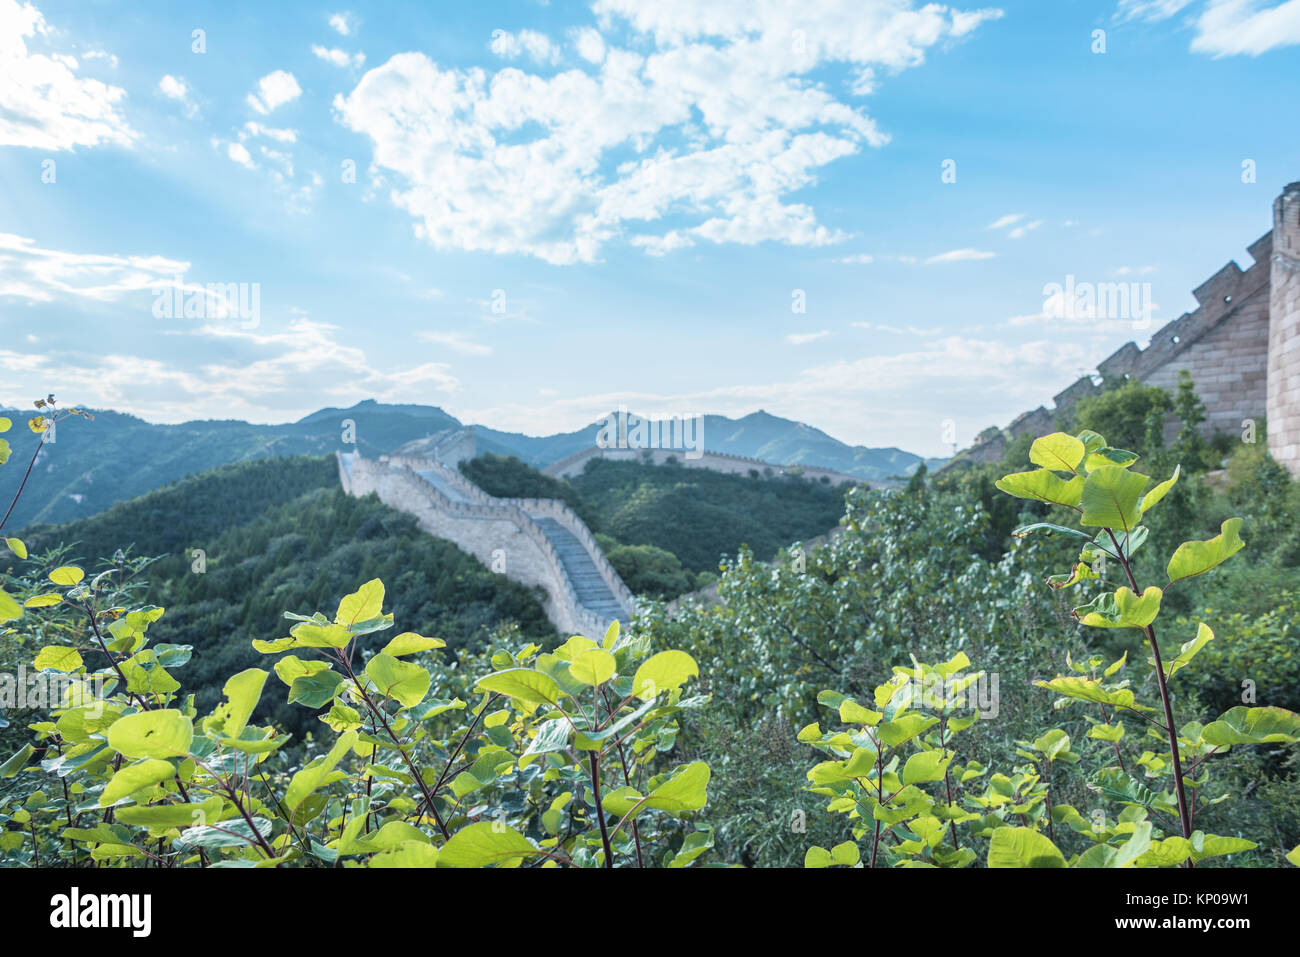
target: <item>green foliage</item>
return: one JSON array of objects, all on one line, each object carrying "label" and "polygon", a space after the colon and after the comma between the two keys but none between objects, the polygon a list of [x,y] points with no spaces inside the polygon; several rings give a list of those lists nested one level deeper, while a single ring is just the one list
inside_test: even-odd
[{"label": "green foliage", "polygon": [[[285,655],[273,664],[291,703],[316,719],[304,752],[293,755],[282,728],[250,722],[266,692],[269,670],[250,667],[224,682],[223,700],[204,714],[169,675],[191,658],[154,640],[162,608],[119,606],[111,572],[89,579],[69,565],[46,576],[61,600],[38,611],[42,622],[82,618],[95,640],[86,647],[45,648],[34,664],[72,679],[44,720],[30,725],[35,738],[0,765],[0,781],[18,782],[0,792],[0,847],[10,864],[233,867],[326,866],[416,867],[690,865],[713,844],[710,831],[691,825],[706,803],[710,771],[705,762],[668,763],[681,714],[704,705],[708,698],[686,692],[699,673],[691,657],[673,649],[654,652],[647,638],[624,636],[615,622],[599,642],[575,635],[550,654],[534,643],[493,651],[488,661],[444,663],[434,656],[446,643],[408,631],[384,643],[379,635],[394,625],[382,582],[373,579],[339,601],[334,615],[286,613],[288,637],[254,643],[261,655]],[[475,681],[464,664],[490,672]],[[310,678],[314,693],[297,693],[300,683]]]},{"label": "green foliage", "polygon": [[1147,386],[1136,380],[1123,380],[1119,382],[1108,382],[1101,393],[1081,398],[1071,410],[1071,427],[1073,431],[1088,430],[1109,437],[1120,448],[1134,448],[1147,446],[1152,437],[1150,424],[1153,419],[1162,424],[1165,414],[1173,409],[1174,401],[1166,390],[1153,386]]},{"label": "green foliage", "polygon": [[843,489],[790,476],[739,476],[676,464],[655,466],[593,458],[583,473],[569,481],[598,515],[601,529],[625,545],[650,545],[676,555],[684,569],[692,573],[716,570],[722,556],[735,556],[746,544],[758,559],[766,561],[791,542],[811,539],[834,527],[843,512]]},{"label": "green foliage", "polygon": [[488,453],[460,463],[460,471],[471,481],[490,495],[502,498],[545,498],[561,500],[573,510],[594,533],[600,531],[601,516],[590,507],[583,497],[567,480],[554,478],[512,456],[507,457]]}]

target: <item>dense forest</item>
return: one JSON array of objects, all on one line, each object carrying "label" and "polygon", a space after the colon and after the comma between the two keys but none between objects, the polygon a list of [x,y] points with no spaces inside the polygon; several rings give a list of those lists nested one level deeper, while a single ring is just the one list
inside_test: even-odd
[{"label": "dense forest", "polygon": [[761,561],[770,560],[781,547],[821,536],[836,526],[843,513],[845,487],[804,480],[796,476],[766,475],[755,468],[747,477],[685,466],[671,461],[661,466],[592,458],[581,474],[567,480],[550,477],[515,458],[486,455],[462,463],[462,472],[482,488],[495,496],[555,498],[565,501],[593,530],[612,564],[635,593],[669,599],[714,581],[721,557],[735,557],[745,545]]},{"label": "dense forest", "polygon": [[[534,600],[372,500],[351,500],[326,485],[327,463],[305,460],[245,465],[192,478],[79,525],[71,552],[54,547],[68,529],[37,529],[15,545],[5,574],[7,672],[23,662],[44,674],[113,678],[106,705],[67,700],[49,716],[9,711],[0,776],[0,847],[9,862],[262,866],[638,866],[1242,867],[1300,863],[1300,502],[1300,485],[1267,455],[1263,436],[1202,438],[1199,400],[1187,381],[1173,395],[1124,382],[1078,404],[1061,432],[1014,441],[1000,463],[961,462],[892,492],[799,485],[795,511],[815,515],[823,494],[841,498],[840,533],[807,553],[759,552],[744,542],[722,563],[715,605],[651,603],[609,634],[555,639]],[[658,549],[688,570],[690,538],[742,528],[730,505],[767,506],[768,480],[602,464],[567,483],[602,534],[626,548]],[[498,494],[568,494],[566,489],[505,459],[466,466]],[[657,544],[628,541],[656,514],[674,531]],[[156,563],[111,554],[125,542],[171,553]],[[191,827],[189,815],[199,801],[222,827]],[[43,784],[55,770],[82,789],[66,795]],[[1140,454],[1107,444],[1101,429],[1133,441]],[[120,570],[97,576],[96,552]]]}]

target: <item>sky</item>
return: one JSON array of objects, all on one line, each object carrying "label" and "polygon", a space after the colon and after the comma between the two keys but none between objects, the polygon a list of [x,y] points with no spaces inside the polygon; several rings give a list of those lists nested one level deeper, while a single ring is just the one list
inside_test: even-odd
[{"label": "sky", "polygon": [[[808,423],[846,442],[940,455],[1050,399],[1121,345],[1196,307],[1190,291],[1270,229],[1272,197],[1300,175],[1300,0],[1044,0],[949,5],[898,0],[604,0],[586,3],[193,3],[0,0],[0,403],[25,407],[37,396],[169,422],[214,418],[276,423],[365,399],[438,405],[462,420],[537,435],[579,428],[621,404],[648,415],[767,412]],[[1071,299],[1082,286],[1125,283],[1128,307]]]}]

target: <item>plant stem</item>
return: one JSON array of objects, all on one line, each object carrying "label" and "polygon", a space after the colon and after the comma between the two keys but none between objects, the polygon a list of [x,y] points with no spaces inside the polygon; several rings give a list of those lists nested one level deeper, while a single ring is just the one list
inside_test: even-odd
[{"label": "plant stem", "polygon": [[[1190,839],[1192,831],[1184,787],[1176,727],[1161,656],[1153,626],[1149,624],[1144,628],[1153,656],[1156,678],[1162,702],[1173,768],[1174,779],[1180,822],[1184,838]],[[1124,553],[1112,531],[1107,528],[1107,533],[1111,539],[1135,595],[1142,594],[1131,568],[1128,558]],[[1189,858],[1188,867],[1192,866]]]},{"label": "plant stem", "polygon": [[601,834],[605,857],[604,867],[613,868],[613,854],[602,805],[599,775],[599,752],[591,751],[589,765],[594,798]]},{"label": "plant stem", "polygon": [[24,490],[38,456],[44,444],[45,432],[42,432],[36,448],[24,474],[23,478],[4,516],[0,521],[0,531],[4,528]]}]

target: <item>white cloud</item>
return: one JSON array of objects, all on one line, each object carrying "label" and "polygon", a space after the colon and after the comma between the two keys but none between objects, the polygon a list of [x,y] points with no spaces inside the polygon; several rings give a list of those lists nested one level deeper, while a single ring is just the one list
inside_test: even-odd
[{"label": "white cloud", "polygon": [[1190,45],[1193,51],[1210,54],[1216,57],[1240,54],[1256,56],[1276,48],[1300,44],[1300,0],[1291,0],[1264,6],[1257,0],[1210,0],[1196,24],[1197,34]]},{"label": "white cloud", "polygon": [[1016,213],[1014,214],[1007,214],[997,219],[986,228],[990,230],[999,230],[1010,226],[1024,218],[1024,214]]},{"label": "white cloud", "polygon": [[[1190,50],[1218,57],[1232,55],[1246,55],[1257,56],[1276,48],[1300,44],[1300,0],[1205,0],[1197,13],[1192,13],[1189,22],[1194,31]],[[1121,21],[1142,20],[1148,22],[1159,22],[1171,19],[1198,0],[1120,0],[1114,17]]]},{"label": "white cloud", "polygon": [[[950,454],[941,441],[943,421],[951,419],[957,423],[959,444],[965,445],[985,426],[1008,423],[1014,416],[1045,401],[1097,359],[1096,351],[1079,344],[1043,340],[1019,344],[949,335],[920,342],[906,351],[844,359],[806,368],[795,377],[781,381],[741,382],[685,393],[615,392],[456,410],[463,420],[489,423],[494,427],[538,435],[575,428],[622,404],[648,413],[701,409],[738,417],[760,408],[799,421],[811,422],[841,440],[878,447],[896,445],[925,454]],[[898,395],[908,395],[908,403],[898,404]]]},{"label": "white cloud", "polygon": [[328,21],[330,26],[334,31],[343,36],[350,36],[356,28],[357,22],[355,16],[350,12],[344,12],[331,15]]},{"label": "white cloud", "polygon": [[987,260],[995,257],[997,253],[970,248],[960,248],[926,258],[925,265],[959,262]]},{"label": "white cloud", "polygon": [[39,247],[33,239],[0,232],[0,296],[17,298],[30,302],[47,302],[63,299],[85,299],[100,302],[116,301],[128,294],[152,289],[160,284],[168,283],[188,271],[190,263],[159,256],[131,256],[77,253]]},{"label": "white cloud", "polygon": [[874,257],[870,254],[855,254],[837,258],[834,262],[845,264],[869,264],[874,262]]},{"label": "white cloud", "polygon": [[246,139],[250,137],[266,137],[281,143],[295,143],[297,139],[297,130],[289,128],[276,128],[264,126],[254,121],[247,121],[239,134],[241,139]]},{"label": "white cloud", "polygon": [[817,332],[800,334],[788,334],[785,338],[787,342],[793,345],[802,345],[829,336],[830,334],[829,330],[822,330]]},{"label": "white cloud", "polygon": [[[531,255],[556,264],[596,261],[604,244],[621,239],[659,256],[701,242],[825,245],[845,235],[820,223],[810,205],[788,202],[787,196],[816,182],[818,168],[889,139],[862,110],[837,100],[813,73],[830,64],[894,71],[923,62],[927,50],[1001,14],[990,9],[963,15],[937,3],[916,7],[913,0],[808,0],[797,5],[766,0],[707,5],[671,0],[656,5],[600,0],[594,6],[606,37],[615,20],[631,26],[627,49],[600,44],[599,67],[595,31],[577,33],[582,66],[543,76],[510,65],[498,70],[443,68],[420,52],[401,53],[367,72],[350,94],[335,97],[336,116],[345,127],[371,137],[375,174],[386,177],[393,202],[413,217],[416,234],[437,248]],[[554,44],[503,31],[491,43],[502,56],[552,56]],[[802,53],[791,53],[791,36],[797,29],[804,38]]]},{"label": "white cloud", "polygon": [[597,30],[589,27],[579,29],[575,35],[575,45],[578,52],[581,57],[591,63],[597,64],[603,61],[606,51],[606,45],[602,36]]},{"label": "white cloud", "polygon": [[248,150],[243,144],[234,142],[227,144],[226,150],[228,158],[234,162],[249,169],[255,169],[256,165],[252,159]]},{"label": "white cloud", "polygon": [[517,33],[501,30],[494,30],[489,43],[490,50],[496,55],[506,59],[515,59],[525,54],[534,61],[541,64],[558,62],[561,57],[560,51],[546,35],[532,30],[523,30]]},{"label": "white cloud", "polygon": [[44,40],[53,34],[37,7],[14,0],[0,0],[0,120],[0,146],[21,146],[49,151],[70,150],[77,146],[94,146],[105,143],[129,146],[138,135],[118,110],[126,95],[124,89],[77,75],[78,61],[65,53],[46,55],[28,52],[28,39]]},{"label": "white cloud", "polygon": [[187,100],[189,92],[187,84],[181,79],[168,74],[162,77],[158,85],[159,91],[168,98],[182,102]]},{"label": "white cloud", "polygon": [[197,115],[198,110],[197,105],[191,100],[191,90],[183,78],[167,74],[162,77],[158,84],[158,91],[164,96],[181,104],[185,115],[192,118]]},{"label": "white cloud", "polygon": [[[371,364],[363,350],[336,340],[337,326],[297,317],[278,330],[243,330],[234,324],[218,323],[177,331],[204,338],[205,363],[191,370],[165,358],[63,346],[33,354],[0,351],[0,362],[15,374],[5,377],[0,401],[15,402],[27,395],[51,391],[79,405],[130,410],[152,422],[176,422],[200,418],[239,418],[256,422],[292,420],[327,404],[345,406],[367,396],[390,402],[429,401],[431,392],[453,394],[462,387],[446,363],[429,362],[407,368],[380,368]],[[308,379],[322,387],[309,393],[302,388]]]},{"label": "white cloud", "polygon": [[335,48],[328,48],[318,45],[312,45],[311,50],[316,57],[340,68],[349,67],[359,68],[365,63],[365,53],[358,52],[354,54],[349,54],[345,51]]},{"label": "white cloud", "polygon": [[258,84],[258,92],[247,96],[247,103],[257,112],[264,115],[269,114],[280,106],[293,100],[301,95],[302,90],[293,74],[283,70],[277,70],[261,78]]},{"label": "white cloud", "polygon": [[1022,238],[1030,232],[1038,228],[1043,224],[1044,220],[1036,220],[1020,225],[1013,229],[1008,233],[1008,237],[1012,239]]},{"label": "white cloud", "polygon": [[117,56],[102,50],[91,50],[82,54],[82,58],[87,60],[100,59],[105,59],[111,69],[116,69],[119,64],[119,60]]},{"label": "white cloud", "polygon": [[1139,19],[1151,22],[1161,21],[1170,18],[1196,0],[1121,0],[1114,16],[1117,20],[1126,21]]},{"label": "white cloud", "polygon": [[486,356],[492,354],[492,348],[458,332],[445,332],[423,331],[416,335],[421,340],[429,342],[463,355],[480,356]]}]

